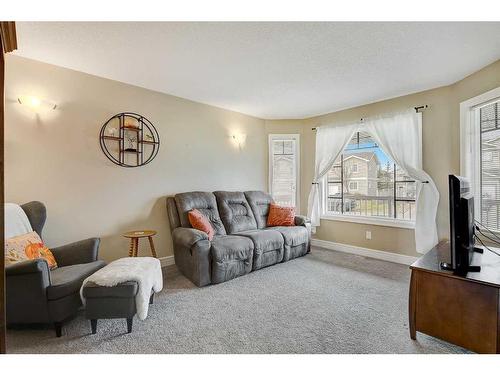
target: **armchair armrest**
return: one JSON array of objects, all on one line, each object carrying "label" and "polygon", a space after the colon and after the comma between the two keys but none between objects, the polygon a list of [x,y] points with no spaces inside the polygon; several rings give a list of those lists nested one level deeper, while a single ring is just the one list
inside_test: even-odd
[{"label": "armchair armrest", "polygon": [[47,275],[46,280],[50,281],[48,264],[46,260],[42,258],[35,259],[26,261],[18,262],[5,266],[5,272],[7,277],[12,276],[20,275],[35,274],[39,273],[42,275]]},{"label": "armchair armrest", "polygon": [[195,229],[191,228],[177,227],[172,233],[172,238],[175,244],[188,248],[190,248],[200,240],[208,240],[208,236],[205,232]]},{"label": "armchair armrest", "polygon": [[51,285],[50,273],[47,261],[41,258],[25,261],[9,265],[5,267],[6,277],[6,311],[7,321],[9,324],[22,323],[49,322],[50,320],[47,304],[47,287]]},{"label": "armchair armrest", "polygon": [[100,238],[90,238],[51,249],[52,252],[59,266],[65,266],[77,264],[89,263],[97,260],[100,241]]},{"label": "armchair armrest", "polygon": [[308,217],[301,215],[296,215],[295,218],[295,225],[298,226],[306,226],[307,223],[310,223],[310,219]]}]

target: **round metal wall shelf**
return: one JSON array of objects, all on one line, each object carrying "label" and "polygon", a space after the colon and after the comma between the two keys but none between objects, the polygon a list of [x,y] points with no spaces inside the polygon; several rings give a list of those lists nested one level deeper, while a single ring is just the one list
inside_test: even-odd
[{"label": "round metal wall shelf", "polygon": [[142,115],[130,112],[125,112],[114,115],[102,126],[100,133],[100,145],[103,152],[110,161],[117,165],[124,167],[137,167],[145,165],[149,163],[155,158],[159,151],[160,141],[158,133],[156,129],[150,121]]}]

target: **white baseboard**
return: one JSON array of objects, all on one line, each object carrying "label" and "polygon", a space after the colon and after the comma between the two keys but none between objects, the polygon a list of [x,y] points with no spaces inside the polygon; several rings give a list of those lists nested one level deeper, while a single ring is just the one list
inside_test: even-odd
[{"label": "white baseboard", "polygon": [[[377,250],[350,245],[317,239],[312,239],[311,245],[326,249],[368,257],[406,265],[410,265],[415,262],[418,258],[416,257],[400,254],[385,251]],[[159,258],[162,267],[170,266],[175,264],[175,260],[173,255]]]},{"label": "white baseboard", "polygon": [[377,250],[350,245],[328,241],[316,239],[312,239],[311,244],[314,246],[320,247],[328,250],[332,250],[347,253],[368,257],[387,261],[401,264],[410,265],[415,262],[418,258],[416,257],[400,254],[385,251]]},{"label": "white baseboard", "polygon": [[160,260],[161,266],[162,267],[170,266],[175,264],[175,260],[173,255],[169,256],[158,258]]}]

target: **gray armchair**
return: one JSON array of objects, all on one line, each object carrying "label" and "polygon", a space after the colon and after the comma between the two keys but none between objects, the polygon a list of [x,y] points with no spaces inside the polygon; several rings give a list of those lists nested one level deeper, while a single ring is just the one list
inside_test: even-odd
[{"label": "gray armchair", "polygon": [[[81,304],[79,292],[84,279],[105,265],[103,261],[97,260],[100,238],[92,238],[51,249],[59,266],[54,270],[49,270],[47,262],[43,259],[38,259],[17,263],[6,267],[6,300],[7,324],[47,323],[54,324],[57,336],[61,337],[63,321],[75,315]],[[40,202],[33,201],[21,206],[28,218],[33,229],[42,237],[42,231],[46,218],[46,207]]]}]

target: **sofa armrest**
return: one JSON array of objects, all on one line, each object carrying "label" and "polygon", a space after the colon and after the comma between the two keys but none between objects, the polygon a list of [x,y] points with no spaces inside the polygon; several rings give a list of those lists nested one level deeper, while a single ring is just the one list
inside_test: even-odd
[{"label": "sofa armrest", "polygon": [[190,248],[199,241],[204,240],[208,240],[208,235],[204,232],[196,229],[190,228],[179,227],[174,229],[172,233],[172,237],[174,244],[182,246],[188,248]]},{"label": "sofa armrest", "polygon": [[178,227],[172,231],[172,236],[174,247],[175,262],[178,269],[196,285],[200,287],[211,283],[211,254],[210,256],[211,243],[208,239],[208,235],[202,231],[190,228]]},{"label": "sofa armrest", "polygon": [[295,218],[295,225],[298,226],[304,226],[308,223],[310,223],[310,219],[308,217],[301,215],[296,215]]},{"label": "sofa armrest", "polygon": [[100,242],[100,238],[90,238],[51,249],[52,252],[59,266],[66,266],[70,265],[88,263],[96,261],[98,256],[98,251]]}]

